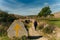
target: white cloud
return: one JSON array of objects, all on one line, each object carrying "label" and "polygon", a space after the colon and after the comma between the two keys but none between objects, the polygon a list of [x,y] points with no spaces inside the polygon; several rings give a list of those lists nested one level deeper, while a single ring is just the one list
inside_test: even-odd
[{"label": "white cloud", "polygon": [[11,12],[17,14],[15,13],[22,15],[37,15],[38,11],[39,13],[41,8],[40,7],[36,7],[34,8],[20,8],[15,10],[11,10]]},{"label": "white cloud", "polygon": [[46,2],[45,1],[44,6],[47,6],[50,5]]},{"label": "white cloud", "polygon": [[60,6],[60,3],[57,3],[50,6],[56,7],[54,6]]},{"label": "white cloud", "polygon": [[[31,8],[29,6],[27,7],[28,6],[24,7],[25,4],[23,3],[18,3],[14,0],[9,0],[16,3],[17,4],[13,5],[9,3],[4,1],[5,0],[0,0],[0,9],[5,11],[9,11],[9,13],[12,13],[20,15],[35,15],[39,12],[41,7],[37,7]],[[16,8],[9,7],[10,5],[14,7]],[[4,5],[5,4],[7,5]]]},{"label": "white cloud", "polygon": [[[12,13],[20,15],[37,15],[39,13],[37,12],[41,12],[40,11],[43,6],[37,6],[31,7],[26,5],[26,4],[19,2],[21,3],[17,3],[16,0],[9,0],[14,3],[16,4],[12,4],[7,2],[3,0],[0,0],[0,9],[5,11],[9,11],[9,13]],[[60,3],[57,3],[49,5],[50,4],[46,2],[45,1],[44,6],[50,5],[49,6],[52,8],[50,9],[54,12],[55,11],[59,11],[60,9]],[[5,5],[4,6],[4,4],[5,4]]]},{"label": "white cloud", "polygon": [[60,3],[56,3],[51,5],[50,6],[53,13],[56,12],[60,11]]}]

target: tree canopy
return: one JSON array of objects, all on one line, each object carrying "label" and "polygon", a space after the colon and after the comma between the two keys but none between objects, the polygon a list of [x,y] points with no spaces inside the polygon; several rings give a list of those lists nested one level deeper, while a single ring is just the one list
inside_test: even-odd
[{"label": "tree canopy", "polygon": [[43,8],[42,9],[38,14],[38,16],[41,16],[39,17],[44,16],[45,17],[51,14],[52,11],[51,11],[49,6],[47,6]]},{"label": "tree canopy", "polygon": [[7,14],[9,13],[1,10],[0,11],[0,22],[12,22],[17,18],[13,15]]}]

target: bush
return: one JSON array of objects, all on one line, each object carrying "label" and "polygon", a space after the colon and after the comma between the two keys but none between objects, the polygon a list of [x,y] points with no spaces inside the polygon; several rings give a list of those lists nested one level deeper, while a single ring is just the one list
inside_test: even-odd
[{"label": "bush", "polygon": [[7,36],[2,36],[1,38],[0,36],[1,39],[0,40],[12,40]]},{"label": "bush", "polygon": [[43,24],[39,26],[38,29],[40,30],[44,28],[44,25]]},{"label": "bush", "polygon": [[22,40],[27,40],[27,37],[26,36],[22,36]]},{"label": "bush", "polygon": [[55,27],[50,25],[49,26],[44,28],[43,31],[44,32],[49,34],[53,33],[53,31]]},{"label": "bush", "polygon": [[13,40],[27,40],[27,37],[25,35],[20,38],[16,37],[14,37]]},{"label": "bush", "polygon": [[11,40],[22,40],[19,38],[15,37]]},{"label": "bush", "polygon": [[54,14],[50,14],[50,16],[54,16]]}]

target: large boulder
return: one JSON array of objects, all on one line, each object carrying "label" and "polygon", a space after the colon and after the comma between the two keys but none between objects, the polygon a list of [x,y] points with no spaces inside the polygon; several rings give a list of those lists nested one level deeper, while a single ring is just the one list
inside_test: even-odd
[{"label": "large boulder", "polygon": [[28,33],[25,28],[23,23],[21,21],[17,20],[15,20],[8,29],[7,32],[8,37],[10,38],[17,37],[21,38],[23,36],[28,36]]}]

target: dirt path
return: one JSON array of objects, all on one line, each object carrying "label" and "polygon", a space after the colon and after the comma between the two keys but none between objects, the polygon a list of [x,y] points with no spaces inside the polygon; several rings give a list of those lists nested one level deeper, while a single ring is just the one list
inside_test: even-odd
[{"label": "dirt path", "polygon": [[36,40],[48,40],[48,38],[43,37],[38,39]]},{"label": "dirt path", "polygon": [[40,35],[35,29],[33,24],[32,27],[29,28],[29,35],[32,36],[39,36]]},{"label": "dirt path", "polygon": [[56,31],[56,40],[60,40],[60,28],[57,28]]}]

